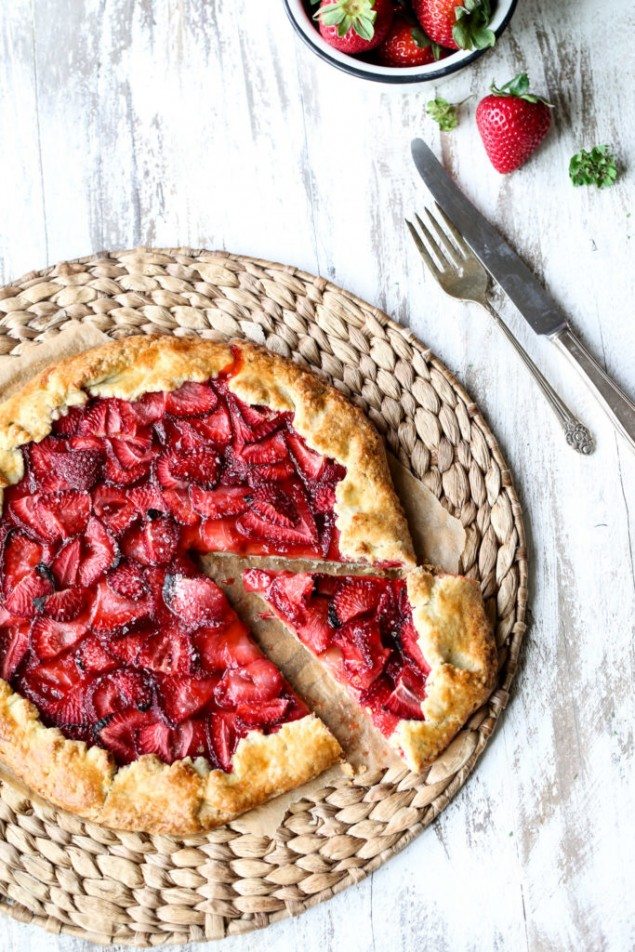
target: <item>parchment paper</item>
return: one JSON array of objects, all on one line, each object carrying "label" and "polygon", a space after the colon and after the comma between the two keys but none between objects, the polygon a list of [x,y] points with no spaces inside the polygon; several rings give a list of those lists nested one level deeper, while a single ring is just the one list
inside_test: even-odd
[{"label": "parchment paper", "polygon": [[[335,734],[344,750],[348,763],[331,769],[313,781],[246,814],[231,824],[241,831],[273,836],[290,806],[313,791],[341,780],[344,776],[398,763],[397,757],[364,717],[346,692],[271,614],[257,597],[243,592],[240,582],[242,571],[249,565],[280,567],[276,559],[243,559],[228,555],[203,557],[201,561],[204,569],[226,592],[237,612],[249,626],[265,651],[280,668],[291,683]],[[419,561],[432,563],[450,572],[456,572],[460,555],[465,543],[465,533],[459,521],[449,515],[429,490],[392,456],[390,465],[394,483],[405,509]],[[73,322],[50,341],[28,347],[19,357],[0,356],[0,400],[9,396],[46,367],[62,359],[106,342],[110,339],[90,323]],[[293,560],[293,567],[298,571],[315,569],[306,560]],[[334,571],[344,574],[347,569],[334,566]]]}]

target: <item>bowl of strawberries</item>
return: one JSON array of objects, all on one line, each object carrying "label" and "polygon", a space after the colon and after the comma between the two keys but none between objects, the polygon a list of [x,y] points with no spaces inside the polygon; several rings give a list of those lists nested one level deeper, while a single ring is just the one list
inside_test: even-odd
[{"label": "bowl of strawberries", "polygon": [[466,67],[494,45],[511,20],[518,0],[284,0],[289,17],[299,36],[314,53],[333,66],[351,75],[378,82],[397,84],[436,82]]}]

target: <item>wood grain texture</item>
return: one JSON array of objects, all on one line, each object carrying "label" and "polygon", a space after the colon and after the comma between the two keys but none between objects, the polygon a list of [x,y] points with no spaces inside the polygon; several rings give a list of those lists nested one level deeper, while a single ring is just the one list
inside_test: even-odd
[{"label": "wood grain texture", "polygon": [[[632,217],[633,170],[611,190],[572,189],[567,178],[567,159],[582,146],[607,141],[631,167],[635,156],[635,102],[626,85],[635,17],[623,0],[521,0],[513,23],[497,50],[441,88],[447,99],[482,95],[493,78],[503,82],[521,69],[556,103],[556,131],[526,168],[505,179],[495,174],[485,158],[473,124],[473,99],[457,132],[442,137],[424,113],[435,89],[393,90],[347,78],[324,65],[297,42],[279,3],[244,0],[0,0],[0,282],[60,259],[139,243],[217,247],[285,261],[332,278],[412,327],[467,385],[501,440],[524,497],[533,555],[533,622],[514,699],[476,774],[434,826],[371,878],[298,918],[223,944],[229,952],[413,950],[630,950],[635,943],[633,889],[635,862],[633,749],[635,461],[576,376],[549,344],[534,337],[508,304],[502,310],[522,343],[597,436],[599,450],[589,459],[569,451],[551,413],[498,331],[473,309],[451,303],[423,273],[401,222],[424,198],[409,159],[409,140],[424,135],[465,190],[540,272],[611,374],[632,389],[635,345]],[[2,947],[14,952],[87,952],[89,944],[2,920]]]}]

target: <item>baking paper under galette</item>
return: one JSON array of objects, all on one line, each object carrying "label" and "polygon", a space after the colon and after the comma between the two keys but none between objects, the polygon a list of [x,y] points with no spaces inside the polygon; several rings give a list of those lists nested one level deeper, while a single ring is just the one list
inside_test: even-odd
[{"label": "baking paper under galette", "polygon": [[[258,591],[307,647],[342,679],[412,769],[420,769],[440,751],[490,691],[496,656],[477,586],[465,579],[436,578],[417,570],[405,518],[391,483],[383,443],[363,413],[314,374],[250,344],[135,336],[88,352],[46,370],[0,406],[0,485],[4,486],[0,529],[0,759],[33,790],[64,809],[115,828],[185,834],[215,827],[273,796],[307,782],[342,757],[338,742],[261,650],[218,586],[204,574],[197,553],[311,559],[316,574],[248,572],[245,588]],[[334,563],[348,563],[351,574],[369,564],[378,577],[335,580],[326,571]],[[385,578],[388,570],[407,573],[407,580]]]}]

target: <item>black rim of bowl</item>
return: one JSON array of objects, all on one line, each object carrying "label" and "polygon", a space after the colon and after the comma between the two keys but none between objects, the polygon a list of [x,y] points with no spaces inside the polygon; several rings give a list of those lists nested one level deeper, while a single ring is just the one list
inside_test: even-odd
[{"label": "black rim of bowl", "polygon": [[[405,73],[401,75],[386,75],[379,73],[372,73],[359,69],[355,64],[354,58],[350,56],[350,62],[343,62],[331,56],[316,43],[301,29],[292,12],[289,0],[284,0],[286,12],[296,32],[302,40],[319,58],[349,75],[376,82],[391,84],[408,84],[441,79],[468,66],[487,52],[489,48],[475,50],[459,63],[451,63],[426,73]],[[508,25],[516,8],[518,0],[512,0],[508,11],[503,20],[495,30],[497,41]]]}]

